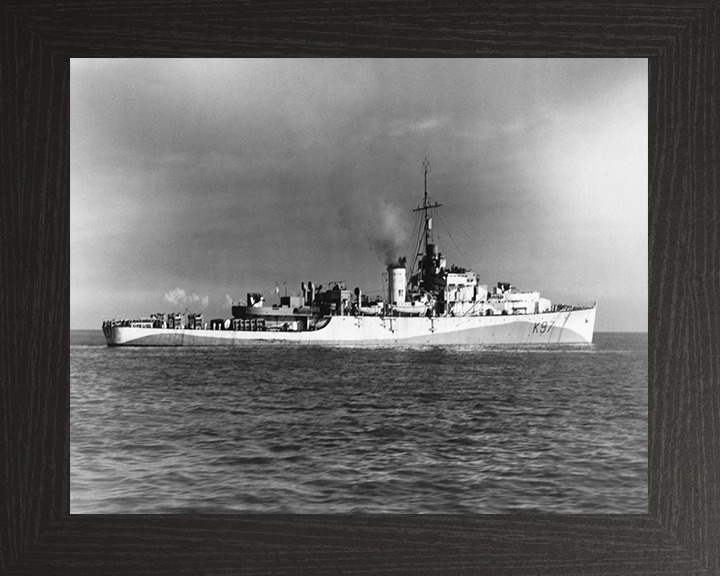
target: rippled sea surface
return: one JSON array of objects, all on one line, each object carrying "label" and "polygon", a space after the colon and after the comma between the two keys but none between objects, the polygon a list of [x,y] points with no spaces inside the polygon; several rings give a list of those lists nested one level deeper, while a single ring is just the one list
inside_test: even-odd
[{"label": "rippled sea surface", "polygon": [[351,348],[262,346],[258,347],[107,348],[99,331],[71,331],[71,513],[647,513],[647,371],[647,334],[599,333],[591,346],[496,347]]}]

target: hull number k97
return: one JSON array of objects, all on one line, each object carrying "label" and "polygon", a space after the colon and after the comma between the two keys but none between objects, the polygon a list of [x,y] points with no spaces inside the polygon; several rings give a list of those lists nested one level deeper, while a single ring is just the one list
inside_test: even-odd
[{"label": "hull number k97", "polygon": [[552,326],[554,325],[555,321],[546,322],[546,321],[534,323],[532,334],[543,334],[551,330]]}]

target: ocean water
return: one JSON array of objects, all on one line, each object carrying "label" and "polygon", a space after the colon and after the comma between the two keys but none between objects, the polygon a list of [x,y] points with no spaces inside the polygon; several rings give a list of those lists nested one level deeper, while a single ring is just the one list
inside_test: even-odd
[{"label": "ocean water", "polygon": [[71,331],[71,513],[647,513],[648,334],[598,333],[594,344],[536,347],[310,348],[285,346],[152,348],[106,348],[101,331]]}]

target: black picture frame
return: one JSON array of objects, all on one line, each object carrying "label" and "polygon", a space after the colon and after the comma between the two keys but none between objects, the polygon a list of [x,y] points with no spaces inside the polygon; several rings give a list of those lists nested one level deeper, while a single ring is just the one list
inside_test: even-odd
[{"label": "black picture frame", "polygon": [[[717,0],[700,2],[480,3],[380,2],[271,3],[212,0],[36,4],[13,1],[0,5],[0,202],[0,572],[15,574],[336,574],[340,573],[603,574],[712,574],[720,572],[720,303],[720,250],[718,244],[720,125],[717,99],[720,92],[720,19]],[[318,516],[246,515],[101,516],[69,514],[69,410],[70,178],[69,57],[117,57],[240,56],[505,57],[624,57],[649,58],[649,511],[648,515]]]}]

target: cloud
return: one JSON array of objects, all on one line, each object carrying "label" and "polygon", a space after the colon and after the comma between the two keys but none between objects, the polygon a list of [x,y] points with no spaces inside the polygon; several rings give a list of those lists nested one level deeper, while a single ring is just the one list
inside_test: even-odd
[{"label": "cloud", "polygon": [[203,309],[207,308],[209,303],[209,296],[205,295],[201,297],[198,294],[194,293],[188,295],[185,290],[178,287],[169,292],[164,294],[164,300],[173,305],[195,305],[199,304]]},{"label": "cloud", "polygon": [[391,123],[391,125],[388,129],[390,136],[407,136],[413,134],[421,134],[428,131],[440,129],[448,123],[446,117],[436,116],[408,122],[404,120]]},{"label": "cloud", "polygon": [[223,306],[224,309],[229,309],[231,308],[233,304],[233,300],[229,294],[225,294],[225,302]]}]

